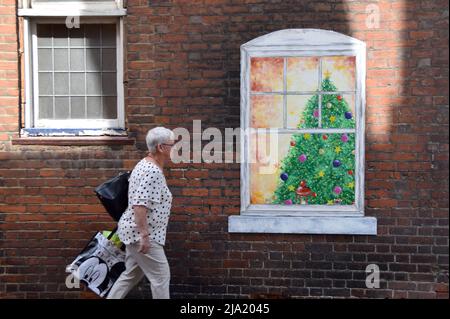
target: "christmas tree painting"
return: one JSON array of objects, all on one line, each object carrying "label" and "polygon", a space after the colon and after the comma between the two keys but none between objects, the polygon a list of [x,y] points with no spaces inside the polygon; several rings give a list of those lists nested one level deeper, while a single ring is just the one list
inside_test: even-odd
[{"label": "christmas tree painting", "polygon": [[[278,185],[274,193],[274,204],[293,205],[297,204],[320,205],[353,205],[355,198],[355,133],[297,133],[292,136],[288,153],[281,163],[279,181]],[[322,97],[322,107],[320,112],[318,106],[319,96],[315,95],[308,100],[302,115],[302,120],[298,126],[299,129],[317,128],[320,116],[322,128],[355,129],[355,123],[354,116],[346,100],[342,95],[334,93],[324,93]],[[336,88],[327,73],[321,85],[324,92],[336,92]]]}]

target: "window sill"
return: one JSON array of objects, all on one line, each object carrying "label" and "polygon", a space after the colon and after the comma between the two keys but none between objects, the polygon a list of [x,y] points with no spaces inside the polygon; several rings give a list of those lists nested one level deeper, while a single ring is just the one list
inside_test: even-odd
[{"label": "window sill", "polygon": [[341,217],[337,216],[331,217],[312,217],[300,216],[296,217],[278,216],[250,216],[236,215],[234,216],[229,216],[228,231],[231,233],[275,233],[298,234],[327,234],[360,235],[377,235],[377,221],[375,217]]},{"label": "window sill", "polygon": [[85,137],[75,136],[73,137],[21,137],[13,139],[12,142],[13,145],[47,145],[70,146],[99,145],[133,145],[135,142],[134,138],[127,137],[105,136],[95,136]]},{"label": "window sill", "polygon": [[108,129],[90,129],[76,128],[60,129],[38,128],[25,128],[21,130],[20,137],[12,139],[12,145],[55,145],[68,146],[91,145],[132,145],[135,143],[135,139],[130,137],[125,129],[110,128]]}]

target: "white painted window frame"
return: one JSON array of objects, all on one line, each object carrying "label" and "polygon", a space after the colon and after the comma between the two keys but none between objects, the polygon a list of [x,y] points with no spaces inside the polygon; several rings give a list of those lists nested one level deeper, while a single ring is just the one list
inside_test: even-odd
[{"label": "white painted window frame", "polygon": [[338,206],[338,205],[256,205],[250,203],[250,134],[241,134],[241,210],[240,215],[229,217],[229,232],[287,233],[348,234],[363,234],[372,235],[376,234],[376,218],[364,216],[364,165],[365,141],[364,137],[365,127],[365,85],[366,47],[365,43],[358,40],[333,31],[312,29],[289,29],[274,32],[255,39],[241,46],[241,128],[247,132],[250,127],[250,58],[255,57],[329,56],[356,56],[356,79],[355,111],[356,129],[282,129],[277,132],[284,133],[300,133],[304,132],[313,133],[355,133],[355,205]]},{"label": "white painted window frame", "polygon": [[[118,129],[125,129],[124,83],[123,85],[124,67],[124,26],[123,15],[126,11],[115,12],[114,16],[107,11],[103,11],[98,6],[94,10],[90,9],[88,14],[85,13],[80,15],[80,24],[87,24],[91,23],[100,24],[116,24],[116,61],[117,119],[85,119],[75,120],[71,119],[63,120],[38,120],[38,99],[37,40],[36,25],[39,23],[48,23],[52,24],[65,23],[65,16],[59,11],[50,10],[48,7],[44,10],[38,9],[26,9],[31,11],[21,11],[23,18],[24,36],[25,96],[25,128],[60,129],[72,128],[77,129],[107,129],[111,128]],[[58,1],[51,4],[62,5]],[[28,14],[32,11],[34,14]]]},{"label": "white painted window frame", "polygon": [[49,17],[51,16],[55,17],[82,16],[126,16],[126,11],[124,4],[125,0],[97,1],[91,1],[87,2],[72,0],[74,1],[66,1],[34,2],[31,0],[19,0],[18,16],[29,16],[40,17],[45,16]]}]

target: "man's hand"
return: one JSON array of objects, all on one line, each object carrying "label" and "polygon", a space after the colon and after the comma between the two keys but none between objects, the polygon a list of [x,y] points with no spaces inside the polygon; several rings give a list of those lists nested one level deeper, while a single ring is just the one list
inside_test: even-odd
[{"label": "man's hand", "polygon": [[147,235],[145,235],[141,236],[139,243],[139,247],[138,252],[145,254],[146,254],[149,252],[150,246],[150,241],[148,233]]}]

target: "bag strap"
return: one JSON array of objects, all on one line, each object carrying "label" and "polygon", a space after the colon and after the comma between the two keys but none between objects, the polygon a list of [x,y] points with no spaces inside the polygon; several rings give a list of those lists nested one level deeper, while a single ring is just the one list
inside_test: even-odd
[{"label": "bag strap", "polygon": [[117,232],[118,226],[116,226],[111,232],[108,236],[107,239],[110,240],[111,240],[112,236]]}]

